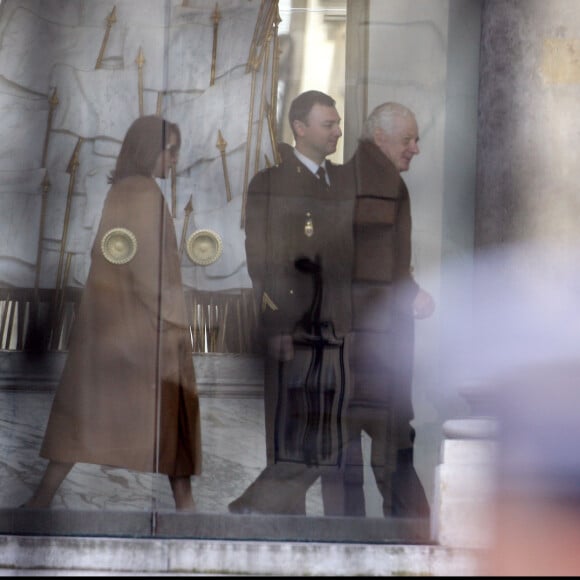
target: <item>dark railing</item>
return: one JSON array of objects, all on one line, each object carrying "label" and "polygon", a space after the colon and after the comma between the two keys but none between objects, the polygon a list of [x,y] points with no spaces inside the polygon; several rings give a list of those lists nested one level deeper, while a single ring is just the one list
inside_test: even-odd
[{"label": "dark railing", "polygon": [[[83,289],[68,288],[61,292],[49,289],[0,288],[0,351],[30,351],[43,352],[68,350],[71,332],[76,319]],[[227,292],[206,292],[186,290],[186,302],[189,314],[193,353],[258,353],[257,328],[257,308],[251,288]]]}]

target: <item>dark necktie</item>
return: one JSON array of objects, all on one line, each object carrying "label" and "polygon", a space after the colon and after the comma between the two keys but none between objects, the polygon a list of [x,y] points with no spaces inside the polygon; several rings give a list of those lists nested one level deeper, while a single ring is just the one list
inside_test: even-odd
[{"label": "dark necktie", "polygon": [[326,186],[328,187],[328,182],[326,178],[326,172],[324,167],[320,166],[319,167],[316,173],[319,179],[323,181]]}]

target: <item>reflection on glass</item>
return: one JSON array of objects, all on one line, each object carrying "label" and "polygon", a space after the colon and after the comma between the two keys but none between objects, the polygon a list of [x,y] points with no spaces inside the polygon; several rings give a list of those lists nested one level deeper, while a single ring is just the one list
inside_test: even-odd
[{"label": "reflection on glass", "polygon": [[[264,415],[261,308],[271,312],[280,306],[275,291],[254,299],[255,290],[245,251],[246,232],[258,235],[248,195],[254,175],[294,155],[288,113],[294,96],[312,89],[332,95],[337,116],[344,117],[344,69],[346,2],[233,0],[216,5],[196,0],[173,2],[120,0],[113,14],[105,2],[47,1],[4,0],[0,6],[0,22],[5,41],[0,49],[1,73],[11,88],[7,90],[13,139],[6,139],[1,160],[3,215],[10,215],[1,256],[6,256],[0,313],[2,350],[10,357],[4,379],[11,389],[0,392],[8,429],[1,432],[3,441],[19,440],[17,445],[3,444],[7,476],[1,506],[14,507],[28,500],[41,478],[46,464],[38,456],[48,422],[46,454],[61,467],[49,468],[50,485],[34,497],[37,504],[73,512],[88,509],[105,512],[162,510],[190,506],[189,482],[181,493],[157,472],[179,477],[200,474],[190,480],[199,514],[230,517],[228,505],[240,497],[273,458],[295,465],[315,465],[313,481],[285,513],[343,514],[342,480],[333,473],[345,461],[346,410],[350,384],[347,330],[349,326],[353,190],[331,162],[342,163],[342,142],[334,125],[324,153],[331,185],[316,181],[320,197],[301,191],[287,207],[273,207],[265,224],[272,230],[290,220],[297,230],[279,248],[283,259],[272,261],[275,268],[291,267],[272,282],[291,279],[296,301],[291,314],[294,362],[266,360],[267,385],[275,368],[283,396],[272,401],[267,387]],[[110,213],[106,178],[114,167],[129,120],[156,114],[179,122],[182,146],[166,180],[156,180],[166,204],[145,211],[152,226],[142,234],[129,224],[144,208],[121,205]],[[96,267],[131,270],[146,257],[136,276],[155,269],[156,257],[174,246],[178,249],[164,260],[159,279],[175,283],[142,297],[152,280],[133,286],[121,305],[112,297],[108,276],[93,276]],[[191,357],[195,362],[203,443],[203,471],[199,474],[197,400],[191,388],[165,390],[164,385],[193,385],[191,376],[165,377],[169,369],[188,369]],[[106,338],[99,333],[105,320],[93,306],[93,279],[105,308],[117,305],[119,329]],[[179,329],[179,350],[172,350],[166,332],[171,309],[183,310],[187,319],[186,340]],[[86,443],[89,454],[66,453],[52,434],[65,426]],[[149,328],[137,327],[138,316],[125,317],[146,300],[159,302]],[[120,399],[119,392],[135,381],[160,396]],[[187,247],[197,232],[212,232],[220,248]],[[88,423],[106,415],[108,428],[88,430]],[[182,470],[166,464],[174,450],[177,466],[187,457],[190,464]],[[111,345],[113,359],[99,353],[97,341]],[[99,227],[102,210],[119,218]],[[210,533],[193,527],[180,530],[183,535]],[[172,156],[176,143],[168,140],[162,154]],[[61,377],[71,394],[54,390]],[[159,364],[159,376],[152,378],[150,364]],[[170,431],[184,446],[165,440]],[[84,407],[83,421],[70,420]],[[139,342],[138,356],[127,347]],[[331,540],[337,530],[324,528]],[[177,403],[176,393],[190,393]],[[53,394],[55,414],[49,417]],[[110,427],[122,424],[123,434]],[[123,451],[123,461],[111,459]],[[103,385],[89,389],[98,378]],[[160,533],[153,525],[146,533]],[[99,398],[101,388],[110,394]]]}]

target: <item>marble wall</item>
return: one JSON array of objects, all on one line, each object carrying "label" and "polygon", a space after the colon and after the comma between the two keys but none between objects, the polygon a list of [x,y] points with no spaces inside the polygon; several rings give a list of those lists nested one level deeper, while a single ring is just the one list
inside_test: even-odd
[{"label": "marble wall", "polygon": [[484,5],[481,52],[479,122],[479,157],[477,182],[476,244],[481,248],[495,244],[538,240],[566,244],[573,250],[578,240],[579,199],[577,194],[578,174],[576,149],[580,133],[580,119],[577,113],[577,105],[580,94],[580,5],[572,0],[553,0],[546,2],[535,0],[490,1]]},{"label": "marble wall", "polygon": [[[182,270],[185,287],[213,291],[251,287],[245,266],[243,219],[245,188],[256,171],[275,161],[270,105],[275,109],[276,87],[273,81],[277,64],[276,3],[257,0],[225,0],[216,4],[195,0],[98,0],[4,0],[0,5],[0,106],[6,138],[0,144],[0,215],[7,216],[0,241],[0,286],[29,288],[82,287],[88,271],[90,251],[108,184],[106,179],[113,168],[124,134],[138,115],[159,113],[179,124],[184,138],[175,177],[160,183],[173,214],[179,244],[196,230],[211,229],[220,237],[224,249],[218,261],[203,266],[184,257]],[[65,260],[69,259],[66,280],[62,275]]]},{"label": "marble wall", "polygon": [[508,284],[527,283],[539,287],[547,280],[560,280],[561,285],[570,284],[570,277],[577,269],[577,250],[579,239],[578,217],[580,208],[578,189],[579,175],[576,150],[580,135],[580,119],[577,112],[580,95],[580,5],[572,0],[555,0],[548,2],[530,1],[488,2],[483,12],[484,31],[482,37],[479,119],[479,142],[477,182],[476,245],[483,252],[505,247],[514,249],[498,260],[497,273]]},{"label": "marble wall", "polygon": [[[580,89],[580,5],[573,0],[536,1],[495,0],[482,2],[477,117],[477,158],[473,204],[473,258],[449,262],[444,266],[450,277],[471,272],[473,281],[469,301],[454,293],[454,304],[449,309],[448,350],[455,349],[455,365],[472,384],[469,396],[481,399],[493,395],[493,390],[508,374],[521,372],[542,361],[549,364],[569,357],[574,342],[566,321],[577,302],[577,281],[578,211],[576,145],[580,135],[580,122],[576,113]],[[475,345],[467,349],[467,336]]]}]

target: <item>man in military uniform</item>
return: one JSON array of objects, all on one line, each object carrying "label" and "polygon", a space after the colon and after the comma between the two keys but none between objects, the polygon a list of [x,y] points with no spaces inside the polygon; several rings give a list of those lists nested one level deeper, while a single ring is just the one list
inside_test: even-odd
[{"label": "man in military uniform", "polygon": [[247,266],[261,311],[261,327],[265,351],[265,416],[268,465],[244,493],[228,506],[233,513],[251,512],[295,514],[306,514],[306,492],[322,476],[325,489],[324,506],[326,514],[342,514],[343,504],[341,471],[347,434],[344,415],[348,398],[349,380],[347,339],[351,324],[350,303],[350,283],[353,256],[352,231],[354,188],[339,176],[340,168],[325,158],[335,152],[342,133],[334,99],[318,91],[308,91],[295,98],[290,107],[289,118],[295,140],[294,150],[287,146],[281,163],[258,173],[249,184],[245,223]]}]

